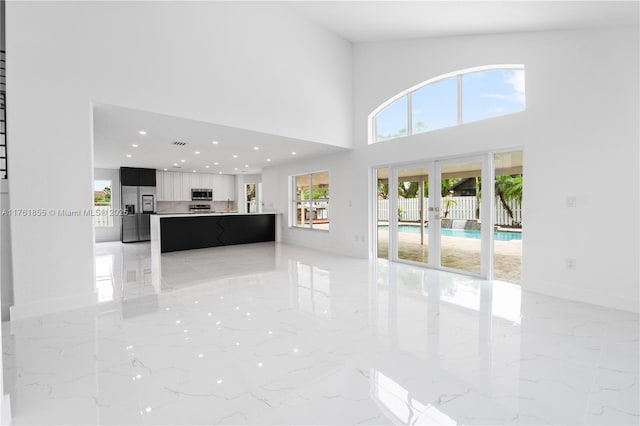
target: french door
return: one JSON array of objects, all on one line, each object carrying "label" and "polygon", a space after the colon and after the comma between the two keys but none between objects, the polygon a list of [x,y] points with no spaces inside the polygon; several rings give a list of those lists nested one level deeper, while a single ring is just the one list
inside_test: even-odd
[{"label": "french door", "polygon": [[[490,279],[492,274],[492,203],[482,201],[494,199],[494,184],[482,185],[483,182],[493,182],[493,157],[487,154],[452,159],[428,161],[389,168],[387,173],[388,191],[388,253],[391,260],[423,265],[433,268],[453,271]],[[378,231],[378,245],[382,235]]]}]

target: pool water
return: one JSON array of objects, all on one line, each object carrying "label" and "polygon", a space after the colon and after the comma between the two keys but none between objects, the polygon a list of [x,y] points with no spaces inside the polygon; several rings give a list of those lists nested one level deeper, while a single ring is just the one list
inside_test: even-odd
[{"label": "pool water", "polygon": [[[440,230],[442,236],[447,236],[480,239],[480,230],[452,229],[444,228]],[[494,241],[504,241],[521,240],[521,232],[494,231]],[[419,234],[420,230],[419,226],[409,225],[398,225],[399,232],[408,233]],[[388,231],[388,226],[384,225],[378,227],[379,230]],[[425,235],[428,235],[428,227],[425,225]]]}]

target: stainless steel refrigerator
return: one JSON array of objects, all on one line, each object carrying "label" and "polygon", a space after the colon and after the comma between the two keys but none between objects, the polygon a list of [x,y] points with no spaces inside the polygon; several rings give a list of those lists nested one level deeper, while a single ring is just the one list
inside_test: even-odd
[{"label": "stainless steel refrigerator", "polygon": [[150,215],[155,213],[156,207],[156,187],[146,186],[121,186],[121,191],[122,209],[128,213],[122,217],[122,223],[121,242],[127,242],[150,241]]}]

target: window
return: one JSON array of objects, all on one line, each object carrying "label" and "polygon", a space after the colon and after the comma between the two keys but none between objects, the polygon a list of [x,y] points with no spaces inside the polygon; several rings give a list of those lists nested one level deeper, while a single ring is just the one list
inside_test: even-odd
[{"label": "window", "polygon": [[437,77],[401,93],[378,107],[370,116],[370,143],[379,142],[422,133],[522,111],[525,109],[525,74],[523,65],[495,65],[464,70]]},{"label": "window", "polygon": [[403,97],[393,102],[378,114],[375,121],[376,133],[376,137],[378,141],[393,139],[409,135],[408,134],[408,124],[407,97]]},{"label": "window", "polygon": [[463,94],[463,122],[471,122],[508,114],[524,110],[524,71],[500,69],[469,73],[462,76]]},{"label": "window", "polygon": [[113,220],[111,198],[111,188],[112,184],[111,181],[103,180],[94,180],[94,227],[113,227]]},{"label": "window", "polygon": [[329,230],[329,176],[327,171],[313,173],[294,176],[292,178],[293,183],[292,194],[292,204],[290,216],[290,226],[295,227]]},{"label": "window", "polygon": [[297,283],[297,296],[298,308],[302,311],[307,312],[317,316],[326,318],[331,316],[331,296],[330,271],[323,269],[297,261],[290,260],[291,264],[295,269],[289,269],[294,273],[292,282]]},{"label": "window", "polygon": [[425,86],[417,90],[411,94],[413,134],[416,134],[456,125],[458,120],[458,115],[457,78],[448,78]]}]

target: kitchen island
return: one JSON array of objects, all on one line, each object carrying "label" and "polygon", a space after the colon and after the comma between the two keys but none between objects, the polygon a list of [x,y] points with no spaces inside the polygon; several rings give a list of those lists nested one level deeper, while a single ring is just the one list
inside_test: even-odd
[{"label": "kitchen island", "polygon": [[151,216],[151,242],[152,252],[161,253],[184,250],[231,245],[272,241],[276,241],[276,229],[277,213],[251,213],[247,214],[235,213],[186,213],[184,214],[157,214]]}]

